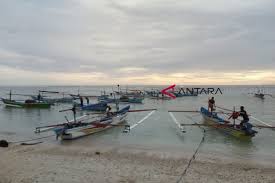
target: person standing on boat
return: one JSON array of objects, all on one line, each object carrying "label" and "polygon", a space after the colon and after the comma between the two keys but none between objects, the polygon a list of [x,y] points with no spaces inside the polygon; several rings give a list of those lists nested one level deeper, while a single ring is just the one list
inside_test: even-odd
[{"label": "person standing on boat", "polygon": [[111,116],[112,114],[111,110],[112,110],[111,106],[107,105],[106,111],[107,115],[107,116]]},{"label": "person standing on boat", "polygon": [[242,106],[240,107],[239,116],[241,116],[243,119],[240,124],[241,127],[244,127],[245,124],[249,122],[249,118],[247,113],[244,109],[244,106]]},{"label": "person standing on boat", "polygon": [[74,104],[71,110],[72,110],[74,119],[74,122],[76,122],[76,105]]},{"label": "person standing on boat", "polygon": [[37,100],[40,101],[41,101],[42,98],[40,92],[37,97]]},{"label": "person standing on boat", "polygon": [[84,97],[80,96],[80,102],[81,108],[83,105],[83,98]]},{"label": "person standing on boat", "polygon": [[89,99],[90,98],[86,97],[85,98],[87,102],[87,105],[89,105]]},{"label": "person standing on boat", "polygon": [[208,102],[208,111],[212,113],[214,111],[215,103],[214,97],[212,97]]}]

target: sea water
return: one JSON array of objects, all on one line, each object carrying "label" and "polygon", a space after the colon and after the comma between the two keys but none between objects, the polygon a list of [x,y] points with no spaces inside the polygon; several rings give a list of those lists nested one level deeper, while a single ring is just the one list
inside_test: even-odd
[{"label": "sea water", "polygon": [[[46,139],[49,143],[58,143],[62,145],[89,146],[99,144],[104,144],[118,146],[157,148],[191,152],[195,149],[205,135],[205,141],[199,153],[218,155],[227,157],[240,158],[254,161],[274,161],[275,157],[275,130],[267,129],[256,129],[259,133],[250,141],[243,141],[227,135],[215,129],[204,127],[205,133],[199,127],[185,127],[185,133],[182,133],[175,122],[187,124],[198,123],[202,123],[202,118],[200,114],[195,112],[186,112],[169,114],[167,110],[179,110],[198,111],[201,106],[207,106],[207,102],[210,97],[214,96],[216,101],[216,105],[226,108],[238,110],[240,106],[245,106],[248,113],[261,120],[275,127],[275,99],[267,95],[264,100],[259,98],[254,97],[252,93],[256,93],[259,87],[253,86],[216,86],[213,88],[220,88],[223,94],[207,95],[204,93],[196,97],[184,97],[173,100],[157,100],[146,98],[142,104],[131,104],[131,110],[140,109],[156,108],[157,110],[143,120],[144,117],[148,115],[151,111],[129,113],[127,117],[127,124],[132,125],[142,120],[143,121],[136,126],[128,133],[123,133],[123,127],[119,127],[103,132],[82,138],[72,142],[64,143],[56,141],[54,137]],[[61,123],[65,122],[65,116],[72,120],[72,115],[71,111],[63,112],[58,111],[71,108],[72,104],[58,104],[53,106],[49,109],[30,109],[6,107],[2,103],[0,106],[0,138],[12,141],[17,141],[45,136],[52,133],[40,134],[34,134],[35,127]],[[2,98],[9,98],[8,94],[12,89],[12,93],[31,95],[37,95],[39,90],[59,91],[73,94],[90,95],[101,95],[103,91],[110,93],[118,88],[110,86],[44,86],[10,87],[0,87],[0,94]],[[275,86],[264,86],[264,92],[275,95]],[[128,88],[143,89],[164,88],[160,86],[132,86]],[[22,96],[12,95],[13,99],[25,100],[28,96]],[[264,125],[251,118],[251,123],[257,125]],[[89,101],[93,103],[97,102],[96,99]],[[77,115],[81,115],[85,112],[78,112]],[[209,86],[199,86],[206,89]],[[128,104],[120,104],[122,107]],[[172,114],[176,119],[171,118]],[[221,117],[228,117],[223,115]],[[187,87],[192,88],[192,86]]]}]

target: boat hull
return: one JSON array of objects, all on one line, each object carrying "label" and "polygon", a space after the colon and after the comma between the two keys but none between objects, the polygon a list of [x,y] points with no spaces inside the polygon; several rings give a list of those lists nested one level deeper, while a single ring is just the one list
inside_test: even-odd
[{"label": "boat hull", "polygon": [[109,123],[111,124],[104,127],[98,127],[95,125],[89,125],[84,127],[80,127],[80,128],[66,130],[64,134],[61,135],[61,139],[64,140],[73,140],[79,138],[97,133],[103,131],[107,130],[114,127],[115,126],[120,124],[124,122],[127,115],[127,113],[125,114],[116,116],[111,119],[106,121],[105,123]]},{"label": "boat hull", "polygon": [[14,100],[2,99],[3,103],[8,107],[26,108],[50,108],[51,104],[42,102],[32,103],[27,103],[15,101]]},{"label": "boat hull", "polygon": [[81,107],[82,110],[95,111],[100,111],[98,112],[106,111],[107,107],[107,103],[105,102],[99,102],[101,103],[86,105]]}]

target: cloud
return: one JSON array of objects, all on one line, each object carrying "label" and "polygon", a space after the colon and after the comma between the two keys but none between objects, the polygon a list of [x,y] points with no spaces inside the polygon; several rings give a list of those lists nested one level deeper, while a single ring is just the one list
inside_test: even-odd
[{"label": "cloud", "polygon": [[[252,82],[256,83],[261,82],[248,74],[256,70],[262,73],[268,73],[263,82],[275,83],[274,76],[269,74],[275,71],[274,59],[275,37],[275,26],[273,22],[275,15],[273,8],[275,3],[270,0],[231,1],[219,0],[211,0],[206,3],[196,0],[189,1],[163,0],[146,1],[142,0],[103,0],[99,1],[77,0],[56,1],[52,0],[46,2],[11,0],[1,2],[0,11],[0,70],[16,70],[30,74],[40,73],[44,75],[54,74],[63,78],[59,83],[68,83],[69,78],[76,83],[87,83],[83,80],[73,80],[68,73],[83,78],[90,77],[91,72],[101,78],[108,77],[108,83],[112,84],[118,80],[125,83],[149,83],[149,77],[152,84],[166,83],[174,79],[180,82],[189,82],[188,78],[193,78],[192,73],[199,73],[204,72],[203,77],[208,78],[196,82],[222,82],[229,83],[238,78],[240,83]],[[49,83],[54,82],[49,78],[43,77],[45,82]],[[23,80],[28,84],[37,83],[37,81]],[[10,75],[7,79],[15,81],[14,76]],[[97,83],[91,79],[90,84]],[[229,77],[234,72],[234,78]],[[220,73],[215,76],[211,73]],[[0,84],[6,83],[3,80]]]}]

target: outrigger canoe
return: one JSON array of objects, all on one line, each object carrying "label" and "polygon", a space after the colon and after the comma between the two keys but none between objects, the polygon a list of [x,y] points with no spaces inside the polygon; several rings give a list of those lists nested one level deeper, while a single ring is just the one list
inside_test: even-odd
[{"label": "outrigger canoe", "polygon": [[49,103],[44,102],[35,100],[29,100],[21,101],[17,101],[13,100],[5,99],[2,98],[3,103],[7,106],[10,107],[27,108],[50,108],[51,104]]},{"label": "outrigger canoe", "polygon": [[91,120],[91,119],[89,115],[85,115],[79,118],[75,121],[70,122],[58,125],[55,125],[55,127],[40,127],[36,128],[36,133],[44,132],[52,130],[56,134],[57,140],[60,136],[61,140],[71,140],[103,131],[113,127],[118,126],[125,121],[128,111],[129,113],[130,106],[127,106],[117,112],[112,113],[108,115],[107,114],[100,118]]},{"label": "outrigger canoe", "polygon": [[210,126],[223,132],[227,134],[235,137],[241,139],[246,139],[248,140],[255,136],[256,133],[258,133],[254,130],[252,130],[252,126],[249,122],[247,125],[246,129],[241,129],[239,125],[233,125],[228,123],[230,122],[218,116],[216,112],[210,112],[205,108],[203,107],[202,106],[200,111],[204,119],[205,123],[206,123]]}]

